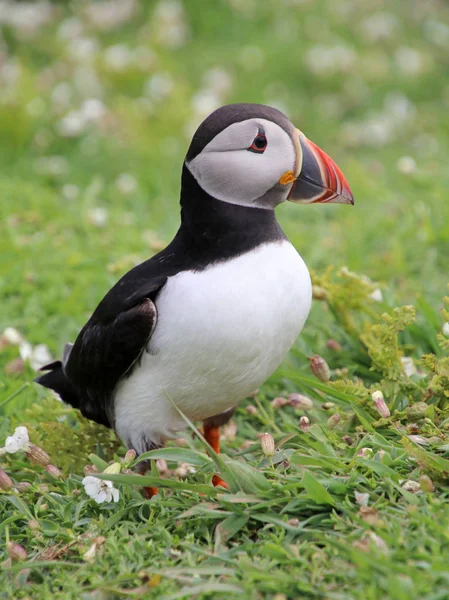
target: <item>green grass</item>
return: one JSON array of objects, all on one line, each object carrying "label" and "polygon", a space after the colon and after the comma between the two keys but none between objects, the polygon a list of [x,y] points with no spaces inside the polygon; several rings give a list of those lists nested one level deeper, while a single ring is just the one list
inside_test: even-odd
[{"label": "green grass", "polygon": [[[17,425],[27,424],[32,442],[43,447],[64,475],[56,480],[21,454],[0,457],[1,465],[15,484],[30,482],[28,489],[0,491],[0,598],[211,598],[411,599],[446,600],[449,586],[447,570],[449,512],[448,485],[449,370],[447,341],[438,334],[449,315],[440,313],[448,279],[449,232],[448,173],[449,10],[445,4],[376,3],[346,2],[188,1],[179,15],[175,4],[140,2],[135,16],[117,27],[96,27],[89,19],[89,3],[67,8],[56,2],[49,22],[33,32],[5,24],[0,39],[0,115],[0,331],[15,326],[33,345],[45,342],[56,357],[66,341],[73,339],[98,301],[121,274],[169,241],[177,229],[180,170],[193,128],[202,120],[211,93],[219,103],[246,101],[282,106],[295,124],[339,162],[356,197],[356,206],[283,206],[277,211],[282,225],[326,292],[326,300],[316,300],[306,327],[284,366],[235,413],[236,435],[229,430],[223,444],[223,459],[208,458],[201,440],[186,433],[188,447],[170,446],[164,454],[172,471],[180,461],[195,464],[196,472],[184,478],[148,476],[146,483],[158,483],[160,496],[144,501],[132,475],[116,474],[119,503],[98,506],[85,495],[81,482],[86,464],[117,461],[125,452],[109,432],[90,425],[31,383],[35,372],[26,364],[22,372],[10,373],[19,349],[0,343],[0,446]],[[61,120],[93,97],[103,100],[104,114],[72,138],[61,135]],[[271,407],[271,400],[294,392],[306,394],[314,401],[311,410]],[[306,357],[318,353],[331,365],[331,383],[314,379]],[[381,388],[393,416],[380,419],[369,394]],[[379,286],[339,269],[342,265],[382,283],[384,301],[375,303],[368,295]],[[272,458],[263,456],[257,434],[266,431],[275,436],[276,452]],[[3,543],[12,540],[27,549],[26,561],[11,561]],[[153,91],[160,75],[170,78],[170,93],[159,101]],[[111,66],[111,46],[124,45],[125,69]],[[232,485],[228,493],[213,488],[209,481],[216,470]],[[420,372],[409,377],[403,371],[402,356],[411,356]],[[108,220],[103,226],[93,223],[92,210],[106,208]],[[138,186],[124,191],[122,174],[130,174]],[[416,319],[406,309],[394,313],[394,305],[414,304]],[[306,413],[313,427],[302,432],[298,419]],[[416,494],[402,487],[407,479],[420,483]],[[326,346],[330,337],[342,345],[337,353]],[[255,415],[245,411],[249,404],[257,406]]]}]

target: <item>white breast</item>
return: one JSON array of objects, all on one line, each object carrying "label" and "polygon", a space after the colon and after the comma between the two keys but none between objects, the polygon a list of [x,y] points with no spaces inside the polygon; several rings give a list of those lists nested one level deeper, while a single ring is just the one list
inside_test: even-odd
[{"label": "white breast", "polygon": [[309,274],[303,260],[287,240],[263,245],[252,251],[232,260],[217,264],[201,272],[185,271],[169,279],[157,299],[158,319],[148,350],[130,377],[121,382],[115,396],[116,428],[122,440],[140,452],[145,451],[147,442],[158,443],[173,436],[176,431],[185,427],[184,422],[174,409],[168,397],[172,399],[190,419],[204,419],[219,413],[234,405],[263,383],[279,365],[300,332],[309,313],[311,302],[311,286]]}]

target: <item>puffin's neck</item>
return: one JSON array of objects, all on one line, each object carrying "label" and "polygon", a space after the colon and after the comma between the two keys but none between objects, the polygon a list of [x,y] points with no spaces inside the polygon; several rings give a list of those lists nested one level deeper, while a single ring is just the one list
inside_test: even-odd
[{"label": "puffin's neck", "polygon": [[182,177],[181,198],[181,225],[178,235],[182,237],[185,242],[198,253],[213,252],[216,257],[224,259],[236,255],[241,254],[263,243],[285,239],[285,235],[277,221],[274,210],[269,210],[232,204],[218,200],[208,195],[198,184],[184,164]]}]

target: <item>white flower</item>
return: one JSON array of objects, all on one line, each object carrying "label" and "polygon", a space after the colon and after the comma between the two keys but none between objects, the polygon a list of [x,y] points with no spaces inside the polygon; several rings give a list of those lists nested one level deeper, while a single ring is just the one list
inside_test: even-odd
[{"label": "white flower", "polygon": [[54,87],[51,93],[51,99],[53,103],[59,107],[67,108],[70,104],[72,97],[73,92],[72,88],[70,84],[66,82],[60,82]]},{"label": "white flower", "polygon": [[114,487],[112,482],[98,479],[98,478],[91,476],[85,476],[82,481],[86,494],[92,498],[99,504],[112,501],[117,502],[119,498],[119,491]]},{"label": "white flower", "polygon": [[[442,327],[442,333],[445,337],[449,337],[449,322],[445,322]],[[5,331],[6,333],[6,330]]]},{"label": "white flower", "polygon": [[25,340],[20,343],[19,348],[20,357],[21,357],[23,361],[28,361],[30,365],[34,370],[38,371],[42,367],[52,361],[52,357],[48,348],[45,344],[39,344],[34,347],[27,341]]},{"label": "white flower", "polygon": [[402,47],[395,51],[394,57],[396,64],[400,71],[406,75],[415,76],[421,74],[425,69],[425,56],[419,51],[413,48],[407,47]]},{"label": "white flower", "polygon": [[27,429],[25,426],[18,426],[15,430],[12,436],[8,436],[6,439],[5,445],[3,450],[7,453],[13,454],[17,452],[22,450],[26,451],[29,450],[29,437]]},{"label": "white flower", "polygon": [[370,16],[362,20],[360,24],[360,28],[366,38],[370,41],[375,42],[381,40],[391,39],[396,33],[398,26],[398,19],[393,15],[386,12],[379,12],[370,15]]},{"label": "white flower", "polygon": [[127,173],[121,173],[116,180],[116,184],[117,188],[121,193],[126,194],[130,194],[134,193],[137,189],[138,185],[136,180],[131,174]]},{"label": "white flower", "polygon": [[127,45],[123,44],[116,44],[105,49],[104,54],[104,59],[106,66],[112,70],[118,71],[122,71],[129,67],[133,59],[133,54],[131,50]]},{"label": "white flower", "polygon": [[366,493],[355,492],[355,499],[358,505],[363,507],[367,507],[369,502],[369,495],[370,494]]},{"label": "white flower", "polygon": [[379,289],[375,289],[370,295],[369,293],[369,298],[377,302],[382,302],[383,300],[383,295],[381,290]]},{"label": "white flower", "polygon": [[69,40],[78,38],[82,36],[83,32],[83,24],[79,19],[75,17],[71,17],[64,20],[61,24],[58,29],[58,37],[64,40]]},{"label": "white flower", "polygon": [[66,200],[72,201],[76,199],[79,195],[79,191],[80,191],[78,186],[74,184],[64,184],[62,187],[62,194]]},{"label": "white flower", "polygon": [[106,31],[118,28],[119,26],[128,21],[134,16],[138,7],[136,0],[107,0],[102,2],[89,3],[86,8],[86,15],[93,26],[101,30]]},{"label": "white flower", "polygon": [[60,135],[64,137],[75,137],[81,134],[84,130],[86,126],[86,120],[84,116],[81,111],[72,111],[57,123],[57,129]]},{"label": "white flower", "polygon": [[90,98],[86,99],[82,105],[80,110],[83,116],[86,121],[96,121],[102,118],[106,113],[106,108],[102,101],[96,98]]},{"label": "white flower", "polygon": [[338,44],[333,46],[321,45],[312,46],[306,53],[305,58],[306,65],[310,71],[317,75],[332,75],[338,73],[346,73],[351,71],[356,61],[357,56],[353,48],[345,44]]},{"label": "white flower", "polygon": [[166,99],[172,92],[174,88],[174,84],[173,80],[169,74],[161,72],[162,73],[156,73],[151,77],[148,80],[145,85],[145,94],[155,101],[162,101]]},{"label": "white flower", "polygon": [[214,92],[218,95],[225,95],[229,93],[232,89],[232,79],[230,74],[224,69],[220,67],[216,66],[208,70],[203,76],[204,86]]},{"label": "white flower", "polygon": [[74,60],[80,62],[92,61],[94,56],[97,51],[98,45],[97,41],[89,38],[83,37],[79,37],[71,40],[68,46],[69,56]]},{"label": "white flower", "polygon": [[107,209],[102,207],[93,207],[88,210],[88,220],[94,225],[100,228],[104,227],[107,223],[109,218],[109,213]]},{"label": "white flower", "polygon": [[401,361],[403,369],[405,374],[409,377],[416,374],[417,370],[413,360],[411,357],[401,357]]},{"label": "white flower", "polygon": [[2,336],[9,344],[14,345],[19,345],[23,340],[24,339],[21,333],[16,329],[12,327],[7,327],[4,331],[2,335]]},{"label": "white flower", "polygon": [[415,173],[417,169],[417,165],[415,159],[409,156],[402,156],[397,162],[397,168],[402,174],[409,175]]},{"label": "white flower", "polygon": [[157,41],[161,46],[173,49],[181,48],[188,40],[190,33],[183,4],[178,0],[164,0],[157,4],[152,17]]},{"label": "white flower", "polygon": [[202,119],[213,111],[221,105],[221,101],[219,96],[212,90],[202,89],[195,94],[192,99],[192,107],[194,111],[198,117],[198,120]]}]

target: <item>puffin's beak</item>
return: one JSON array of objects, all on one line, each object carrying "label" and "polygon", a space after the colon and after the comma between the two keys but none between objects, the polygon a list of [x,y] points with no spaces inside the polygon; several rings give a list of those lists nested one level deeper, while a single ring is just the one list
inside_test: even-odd
[{"label": "puffin's beak", "polygon": [[[348,183],[341,170],[329,156],[297,129],[297,135],[295,141],[297,145],[296,149],[298,158],[297,163],[296,176],[292,176],[290,180],[293,184],[288,196],[288,200],[299,203],[331,203],[354,204],[354,199]],[[283,177],[286,183],[286,173]]]}]

